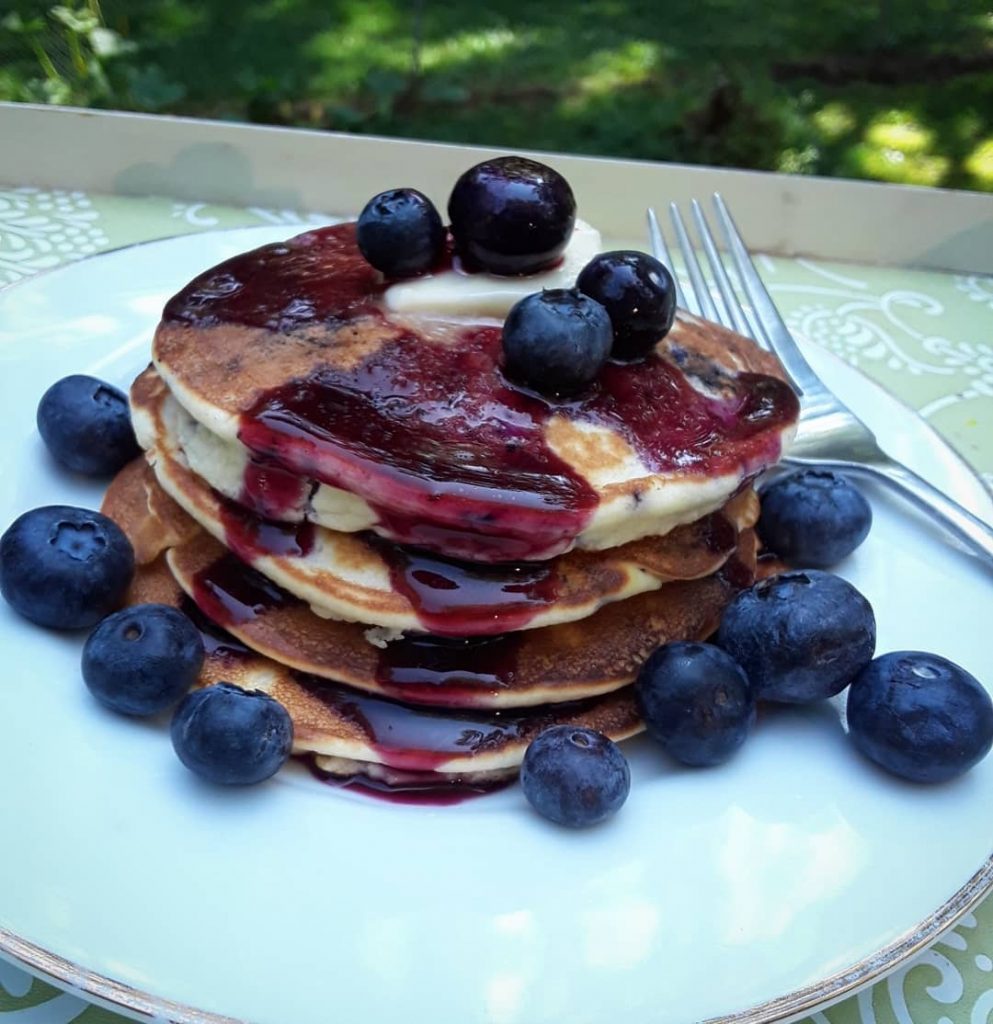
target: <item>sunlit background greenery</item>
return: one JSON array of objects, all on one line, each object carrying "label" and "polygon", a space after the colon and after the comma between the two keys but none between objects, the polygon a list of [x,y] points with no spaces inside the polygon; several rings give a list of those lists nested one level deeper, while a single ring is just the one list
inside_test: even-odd
[{"label": "sunlit background greenery", "polygon": [[990,0],[766,0],[500,0],[105,0],[72,0],[56,7],[37,0],[0,0],[0,99],[106,107],[496,145],[509,149],[526,147],[993,190],[993,11]]}]

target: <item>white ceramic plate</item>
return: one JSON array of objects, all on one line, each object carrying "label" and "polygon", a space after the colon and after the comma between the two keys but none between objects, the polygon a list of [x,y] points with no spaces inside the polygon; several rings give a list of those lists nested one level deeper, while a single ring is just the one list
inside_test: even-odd
[{"label": "white ceramic plate", "polygon": [[[765,713],[741,755],[720,770],[684,771],[669,765],[644,742],[631,744],[633,792],[617,819],[581,835],[557,830],[531,814],[517,788],[450,808],[397,807],[323,787],[295,769],[252,791],[221,792],[198,783],[174,758],[164,724],[123,721],[96,707],[77,676],[80,638],[32,629],[3,606],[0,767],[0,952],[125,1011],[181,1020],[216,1014],[268,1024],[407,1019],[445,1024],[681,1024],[720,1016],[742,1021],[784,1019],[866,983],[932,938],[990,886],[993,839],[993,757],[954,784],[929,789],[900,784],[867,765],[848,747],[834,707]],[[112,253],[38,277],[0,294],[0,382],[4,424],[0,526],[27,508],[55,501],[97,505],[101,492],[54,470],[33,427],[36,401],[49,382],[69,372],[92,372],[125,386],[147,360],[149,337],[164,299],[200,269],[242,249],[287,233],[285,229],[253,229],[170,240]],[[953,658],[991,685],[988,652],[990,575],[884,496],[873,494],[876,522],[870,539],[841,569],[873,602],[879,625],[879,651],[924,647]],[[964,465],[919,419],[849,368],[817,350],[817,368],[911,465],[982,514],[991,515],[989,497]]]}]

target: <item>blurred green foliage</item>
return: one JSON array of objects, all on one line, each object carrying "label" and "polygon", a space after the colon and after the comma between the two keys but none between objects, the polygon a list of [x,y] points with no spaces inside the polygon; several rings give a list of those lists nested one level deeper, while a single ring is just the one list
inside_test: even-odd
[{"label": "blurred green foliage", "polygon": [[36,0],[2,0],[10,9],[0,21],[0,99],[125,108],[493,145],[508,149],[535,148],[993,190],[993,11],[989,0],[809,0],[772,0],[748,6],[734,0],[498,0],[485,4],[464,0],[73,0],[53,7]]}]

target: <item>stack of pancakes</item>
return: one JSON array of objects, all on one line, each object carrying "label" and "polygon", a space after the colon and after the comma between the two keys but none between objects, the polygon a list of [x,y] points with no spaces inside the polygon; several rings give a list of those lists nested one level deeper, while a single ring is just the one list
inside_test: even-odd
[{"label": "stack of pancakes", "polygon": [[494,783],[514,774],[532,737],[552,724],[581,724],[622,740],[641,729],[630,685],[648,654],[663,642],[708,637],[735,591],[754,580],[757,501],[750,481],[779,457],[795,426],[797,403],[774,361],[743,338],[684,315],[646,361],[610,365],[588,395],[567,401],[541,398],[503,378],[499,323],[390,314],[383,296],[389,284],[361,258],[348,224],[319,230],[239,256],[199,276],[168,303],[155,335],[152,364],[131,388],[132,416],[146,459],[125,469],[110,488],[103,508],[129,532],[141,567],[129,600],[175,603],[191,614],[205,636],[204,683],[226,680],[275,695],[293,717],[295,753],[309,755],[321,772],[401,788]]}]

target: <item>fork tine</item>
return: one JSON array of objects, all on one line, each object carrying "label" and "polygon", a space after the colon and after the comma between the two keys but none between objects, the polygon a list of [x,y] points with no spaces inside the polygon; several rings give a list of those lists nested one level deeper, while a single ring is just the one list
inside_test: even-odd
[{"label": "fork tine", "polygon": [[703,318],[719,322],[719,314],[711,296],[695,253],[676,203],[670,202],[670,214],[699,309],[699,313]]},{"label": "fork tine", "polygon": [[767,336],[771,349],[784,367],[799,394],[825,391],[824,386],[807,362],[778,311],[770,295],[757,271],[740,234],[721,196],[715,192],[714,201],[740,281],[758,320]]},{"label": "fork tine", "polygon": [[[753,333],[735,294],[729,277],[721,261],[711,232],[698,201],[693,198],[691,206],[699,237],[700,237],[722,300],[731,321],[730,325],[739,333],[751,337]],[[727,317],[723,322],[727,325]]]},{"label": "fork tine", "polygon": [[654,208],[649,207],[647,212],[650,246],[654,255],[663,262],[672,275],[675,286],[676,302],[679,307],[688,309],[686,297],[677,279],[676,269],[664,237]]}]

